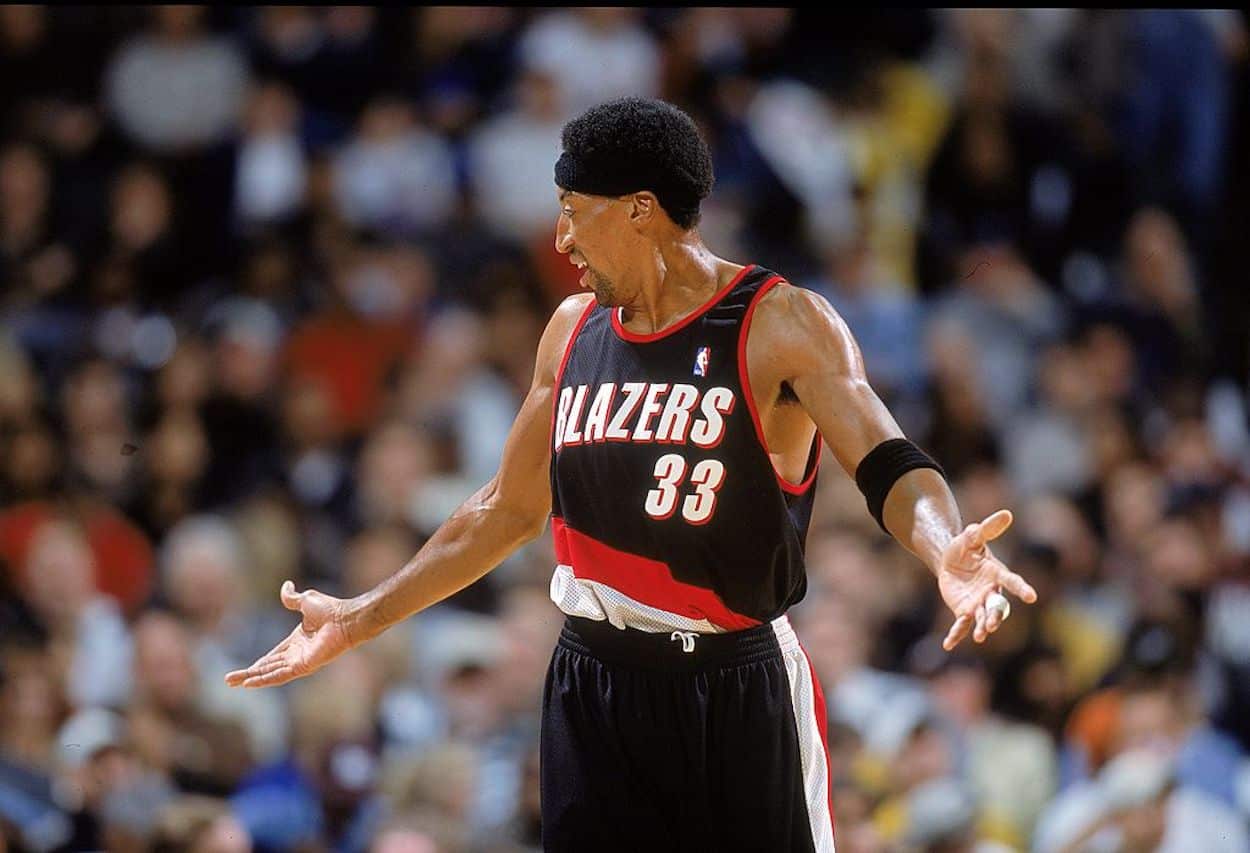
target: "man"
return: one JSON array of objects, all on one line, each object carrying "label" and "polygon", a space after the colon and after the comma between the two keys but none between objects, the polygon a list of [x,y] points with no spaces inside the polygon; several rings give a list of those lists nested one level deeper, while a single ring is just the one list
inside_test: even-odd
[{"label": "man", "polygon": [[345,601],[284,584],[281,600],[303,618],[287,639],[228,683],[250,687],[287,683],[471,583],[542,531],[550,514],[558,560],[550,595],[568,617],[546,678],[541,749],[542,832],[547,851],[722,850],[833,851],[823,697],[784,612],[805,594],[803,551],[822,436],[859,484],[876,519],[935,573],[942,596],[957,618],[944,642],[948,650],[970,633],[980,643],[1007,617],[1003,589],[1032,602],[1036,592],[991,555],[987,545],[1012,522],[1007,510],[965,527],[938,465],[907,440],[865,380],[862,358],[846,327],[824,300],[755,265],[742,266],[712,255],[696,232],[699,204],[712,188],[711,158],[690,117],[665,102],[628,98],[591,109],[565,126],[556,174],[560,205],[555,247],[581,269],[588,294],[570,297],[557,309],[540,342],[533,384],[512,429],[497,476],[460,507],[405,568],[366,594]]}]

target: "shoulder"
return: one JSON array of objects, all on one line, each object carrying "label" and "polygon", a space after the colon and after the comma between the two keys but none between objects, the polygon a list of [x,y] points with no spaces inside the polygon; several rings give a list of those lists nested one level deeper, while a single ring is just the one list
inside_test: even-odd
[{"label": "shoulder", "polygon": [[825,298],[814,290],[809,290],[790,283],[782,278],[759,299],[756,311],[758,315],[771,315],[775,317],[781,315],[805,315],[823,308],[834,309]]},{"label": "shoulder", "polygon": [[552,380],[575,332],[594,300],[593,293],[580,293],[566,297],[554,311],[546,326],[539,345],[538,364],[539,372]]},{"label": "shoulder", "polygon": [[850,331],[843,319],[823,296],[813,291],[793,285],[783,280],[763,294],[756,305],[750,328],[750,351],[772,353],[775,359],[793,365],[796,370],[817,363],[853,361],[857,356],[857,349]]},{"label": "shoulder", "polygon": [[554,311],[548,323],[548,330],[563,330],[570,334],[575,326],[579,323],[594,300],[594,295],[590,293],[578,293],[566,297]]},{"label": "shoulder", "polygon": [[817,322],[826,315],[838,316],[825,298],[814,291],[794,285],[783,278],[758,298],[755,319],[772,323]]}]

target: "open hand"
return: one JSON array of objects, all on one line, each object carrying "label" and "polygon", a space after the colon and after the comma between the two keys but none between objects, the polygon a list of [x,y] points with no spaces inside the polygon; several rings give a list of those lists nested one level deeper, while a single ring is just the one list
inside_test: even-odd
[{"label": "open hand", "polygon": [[981,522],[970,524],[948,544],[943,552],[938,570],[939,591],[946,604],[957,616],[943,642],[943,648],[949,652],[972,631],[974,642],[981,643],[999,628],[1004,618],[1000,610],[986,608],[986,598],[992,593],[1009,592],[1028,604],[1037,600],[1036,591],[1020,576],[1012,572],[989,551],[988,543],[1002,535],[1014,520],[1010,511],[1003,509],[992,514]]},{"label": "open hand", "polygon": [[302,620],[287,637],[248,668],[227,673],[225,680],[232,687],[263,687],[280,685],[314,672],[353,646],[342,623],[346,601],[313,590],[297,593],[292,581],[286,581],[281,588],[281,600],[284,606],[301,614]]}]

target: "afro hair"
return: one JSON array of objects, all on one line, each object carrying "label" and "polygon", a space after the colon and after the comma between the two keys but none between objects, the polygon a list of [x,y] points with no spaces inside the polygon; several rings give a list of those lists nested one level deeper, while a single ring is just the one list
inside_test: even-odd
[{"label": "afro hair", "polygon": [[620,194],[646,189],[655,193],[661,205],[675,224],[686,229],[694,227],[699,219],[699,204],[711,191],[714,179],[711,157],[707,146],[690,116],[675,106],[662,100],[628,97],[596,105],[566,124],[562,132],[562,144],[567,155],[580,162],[621,173],[607,180],[612,187],[633,186]]}]

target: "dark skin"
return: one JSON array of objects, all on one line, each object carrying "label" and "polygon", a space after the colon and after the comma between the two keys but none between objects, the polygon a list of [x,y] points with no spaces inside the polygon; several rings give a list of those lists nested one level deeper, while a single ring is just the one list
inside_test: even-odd
[{"label": "dark skin", "polygon": [[[549,480],[550,430],[556,371],[572,332],[590,300],[620,308],[625,328],[644,335],[668,328],[702,306],[744,267],[713,255],[695,229],[682,228],[671,220],[653,193],[643,191],[616,198],[558,190],[561,212],[556,224],[556,249],[586,271],[581,283],[592,292],[569,297],[555,310],[539,345],[533,382],[508,438],[498,474],[455,511],[410,562],[372,590],[351,599],[338,599],[312,589],[297,593],[290,580],[281,587],[282,604],[303,616],[290,635],[250,667],[226,675],[231,686],[256,687],[279,685],[314,672],[340,654],[473,583],[544,530],[551,506]],[[782,283],[763,296],[753,316],[747,348],[748,372],[770,454],[779,473],[793,483],[801,480],[816,429],[850,476],[866,454],[880,442],[904,434],[868,384],[860,351],[844,322],[821,296]],[[942,597],[956,618],[943,643],[949,651],[970,634],[980,644],[1002,624],[998,611],[985,609],[985,600],[992,592],[1008,592],[1031,604],[1036,591],[991,554],[988,544],[1011,525],[1012,514],[1004,509],[965,527],[948,484],[932,469],[911,471],[897,480],[885,501],[884,518],[888,530],[935,574]]]}]

